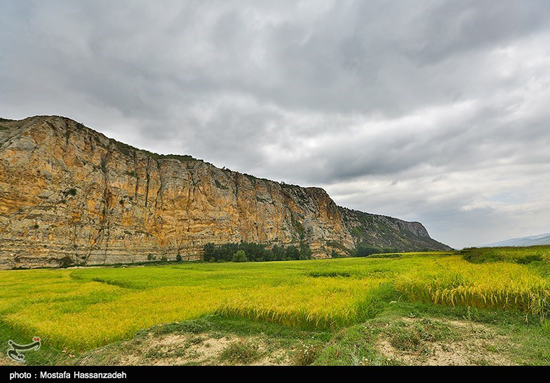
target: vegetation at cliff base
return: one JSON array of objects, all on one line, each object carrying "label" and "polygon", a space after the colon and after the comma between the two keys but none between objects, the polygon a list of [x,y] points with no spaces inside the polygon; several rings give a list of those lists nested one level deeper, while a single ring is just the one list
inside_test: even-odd
[{"label": "vegetation at cliff base", "polygon": [[[251,262],[245,249],[232,249],[232,263],[177,263],[140,267],[128,267],[16,270],[0,271],[0,343],[16,337],[19,341],[39,335],[54,361],[61,350],[69,354],[82,355],[92,349],[132,339],[145,329],[169,323],[186,323],[210,317],[220,321],[248,321],[246,326],[281,326],[309,339],[307,334],[322,334],[325,343],[306,343],[295,348],[292,355],[296,363],[330,363],[344,355],[350,363],[359,355],[369,363],[389,363],[387,359],[380,359],[378,337],[387,337],[392,350],[406,349],[421,352],[432,343],[446,338],[456,341],[461,335],[442,324],[443,317],[487,321],[493,326],[516,326],[507,336],[522,334],[536,354],[529,354],[529,363],[550,363],[550,321],[550,267],[543,253],[540,261],[517,262],[516,256],[508,256],[508,250],[494,250],[505,256],[505,260],[473,263],[471,254],[477,254],[475,248],[461,253],[408,253],[372,255],[368,257],[278,262]],[[225,358],[261,360],[262,347],[244,341],[225,352]],[[354,342],[365,348],[357,355],[350,345]],[[326,338],[340,337],[328,344]],[[340,351],[329,345],[340,344]],[[262,327],[262,335],[269,328]],[[413,318],[402,321],[402,316]]]},{"label": "vegetation at cliff base", "polygon": [[[248,261],[255,262],[286,261],[291,260],[307,260],[312,258],[312,252],[308,244],[301,242],[299,246],[293,245],[282,246],[276,245],[269,249],[263,244],[242,242],[240,243],[228,243],[220,245],[209,243],[204,246],[204,252],[203,257],[206,262],[226,262],[230,261],[237,262],[244,262]],[[237,253],[239,254],[236,258]]]}]

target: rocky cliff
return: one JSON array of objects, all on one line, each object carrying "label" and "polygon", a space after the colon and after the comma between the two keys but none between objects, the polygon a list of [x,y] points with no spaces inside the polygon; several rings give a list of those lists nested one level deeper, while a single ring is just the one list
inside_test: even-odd
[{"label": "rocky cliff", "polygon": [[188,156],[160,155],[137,149],[111,139],[76,122],[63,117],[37,116],[18,121],[0,119],[0,268],[27,267],[52,267],[71,264],[107,264],[141,262],[164,259],[200,259],[204,244],[247,241],[270,244],[308,242],[316,257],[326,257],[334,250],[340,253],[353,248],[358,241],[401,250],[449,249],[430,238],[425,228],[419,223],[411,223],[388,217],[373,215],[338,207],[324,190],[283,184],[219,168]]}]

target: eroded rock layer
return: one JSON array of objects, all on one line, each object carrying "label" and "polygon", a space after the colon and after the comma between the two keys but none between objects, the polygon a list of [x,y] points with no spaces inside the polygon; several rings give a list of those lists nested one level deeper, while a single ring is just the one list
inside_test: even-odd
[{"label": "eroded rock layer", "polygon": [[317,257],[329,256],[333,250],[340,252],[350,249],[360,240],[379,246],[402,250],[449,249],[444,245],[431,239],[421,224],[349,210],[337,206],[323,189],[287,185],[219,168],[188,156],[158,155],[120,143],[67,118],[37,116],[18,121],[0,120],[0,268],[27,267],[54,267],[70,264],[109,264],[143,262],[154,260],[200,259],[204,244],[247,241],[270,244],[307,242]]}]

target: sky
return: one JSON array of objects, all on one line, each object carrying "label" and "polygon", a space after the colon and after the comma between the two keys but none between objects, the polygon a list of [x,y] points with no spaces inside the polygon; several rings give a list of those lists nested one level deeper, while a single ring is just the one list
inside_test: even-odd
[{"label": "sky", "polygon": [[34,115],[63,115],[123,142],[158,153],[190,154],[217,166],[291,184],[323,187],[340,206],[424,223],[432,237],[455,248],[476,246],[511,238],[550,232],[550,0],[433,0],[429,1],[407,0],[159,0],[155,1],[119,0],[0,0],[0,118],[20,119]]}]

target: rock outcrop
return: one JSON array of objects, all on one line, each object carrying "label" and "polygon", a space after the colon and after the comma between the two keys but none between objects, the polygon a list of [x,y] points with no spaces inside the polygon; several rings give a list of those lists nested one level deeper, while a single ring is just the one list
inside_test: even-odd
[{"label": "rock outcrop", "polygon": [[392,247],[401,250],[444,250],[448,247],[430,238],[425,228],[419,223],[410,223],[393,218],[369,214],[338,207],[324,190],[283,184],[220,168],[188,156],[158,155],[120,143],[67,118],[47,116],[37,116],[18,121],[0,119],[0,268],[29,267],[53,267],[72,264],[92,265],[143,262],[154,260],[200,259],[205,244],[247,241],[269,244],[307,242],[317,257],[329,257],[333,250],[341,253],[354,247],[357,241],[365,241],[375,246]]}]

